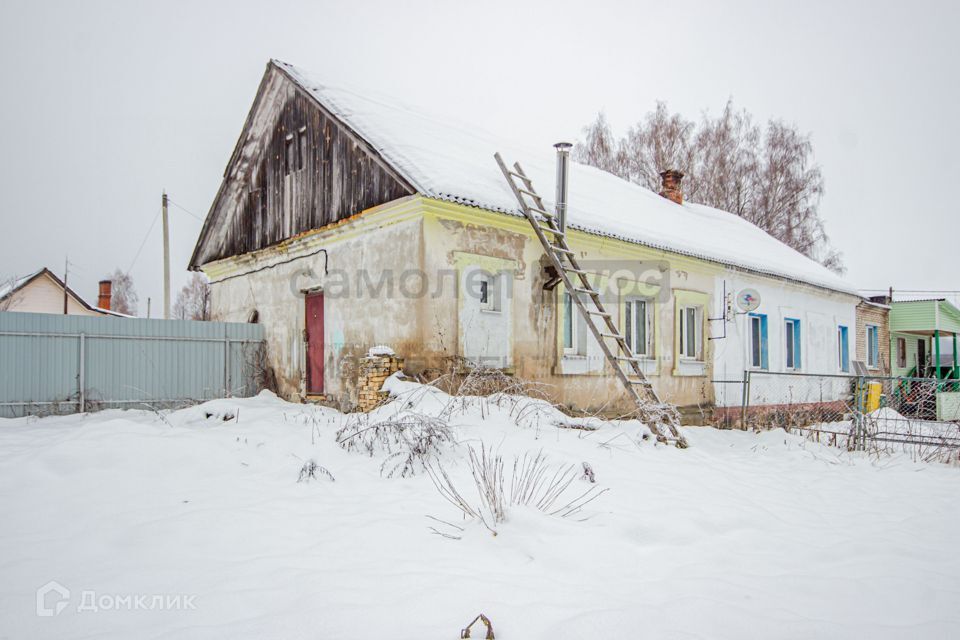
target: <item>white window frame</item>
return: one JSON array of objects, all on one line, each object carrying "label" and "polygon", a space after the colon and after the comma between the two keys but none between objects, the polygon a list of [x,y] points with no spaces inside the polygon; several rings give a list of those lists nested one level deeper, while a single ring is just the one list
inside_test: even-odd
[{"label": "white window frame", "polygon": [[[563,355],[568,356],[575,356],[582,355],[579,350],[579,346],[578,324],[577,320],[579,313],[571,293],[567,292],[563,292],[562,296],[561,323]],[[570,341],[570,346],[567,346],[566,336],[567,328],[569,322],[571,340]]]},{"label": "white window frame", "polygon": [[[748,315],[749,327],[748,331],[749,333],[748,345],[750,352],[750,367],[759,370],[763,369],[763,318],[759,315]],[[754,323],[756,323],[756,333],[754,333]],[[755,336],[757,341],[753,341]]]},{"label": "white window frame", "polygon": [[[784,369],[794,371],[801,369],[796,364],[798,359],[797,356],[797,345],[796,335],[797,329],[800,324],[799,320],[794,318],[784,318]],[[792,364],[789,360],[791,354],[792,349],[792,354],[793,360]],[[802,363],[802,356],[799,361]],[[791,328],[789,331],[788,326]]]},{"label": "white window frame", "polygon": [[[850,331],[848,325],[838,325],[836,334],[837,336],[837,343],[838,349],[837,353],[838,359],[837,364],[839,373],[849,373],[849,367],[850,369],[849,347]],[[847,344],[845,345],[843,340],[844,332],[846,332]],[[844,360],[847,360],[847,369],[844,368]]]},{"label": "white window frame", "polygon": [[[868,369],[875,370],[879,369],[880,352],[879,329],[879,325],[873,324],[867,324],[865,330],[866,346],[866,365]],[[877,337],[876,342],[877,347],[876,354],[872,353],[872,346],[873,342],[870,337],[871,330],[875,332]],[[871,355],[875,356],[874,361],[871,363]]]},{"label": "white window frame", "polygon": [[[679,340],[679,355],[681,360],[700,362],[704,362],[703,347],[703,305],[684,305],[679,308],[680,312],[679,329],[680,333]],[[694,354],[688,354],[689,346],[688,341],[689,329],[689,312],[691,309],[694,313]]]},{"label": "white window frame", "polygon": [[[624,336],[631,349],[632,354],[641,358],[652,359],[654,355],[654,342],[653,338],[654,324],[653,301],[649,298],[634,296],[625,298],[624,323],[625,327]],[[642,347],[642,351],[638,351],[635,339],[634,331],[637,326],[637,308],[643,308],[644,343]]]},{"label": "white window frame", "polygon": [[485,271],[481,271],[479,276],[478,285],[478,298],[481,311],[489,313],[500,313],[502,310],[502,280],[503,274],[495,274]]}]

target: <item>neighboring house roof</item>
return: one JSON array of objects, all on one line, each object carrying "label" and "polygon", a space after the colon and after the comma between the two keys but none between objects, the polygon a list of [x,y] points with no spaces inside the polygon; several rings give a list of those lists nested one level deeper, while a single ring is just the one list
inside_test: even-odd
[{"label": "neighboring house roof", "polygon": [[17,290],[40,273],[43,271],[41,270],[25,276],[14,279],[4,284],[0,285],[0,301],[4,300],[13,292]]},{"label": "neighboring house roof", "polygon": [[891,331],[900,332],[922,332],[929,333],[936,329],[951,333],[960,333],[960,309],[941,297],[933,299],[907,300],[900,300],[891,302],[890,325]]},{"label": "neighboring house roof", "polygon": [[[555,176],[555,157],[551,148],[530,150],[482,131],[476,125],[428,115],[388,97],[314,82],[306,73],[289,64],[274,60],[274,65],[368,143],[422,195],[513,215],[520,215],[516,201],[492,156],[499,150],[507,162],[519,161],[547,202],[552,200]],[[568,226],[589,233],[605,236],[855,295],[856,288],[836,274],[779,241],[737,215],[694,203],[676,204],[651,191],[593,167],[572,162],[569,189]]]},{"label": "neighboring house roof", "polygon": [[862,299],[859,304],[866,306],[887,310],[891,309],[891,305],[876,302],[866,299]]},{"label": "neighboring house roof", "polygon": [[[86,309],[90,311],[106,315],[128,318],[132,316],[113,311],[100,308],[89,304],[80,296],[63,282],[57,275],[45,267],[35,272],[34,273],[15,279],[10,283],[0,288],[0,302],[1,302],[28,285],[39,277],[44,276],[49,278],[61,289],[65,289],[68,295],[76,302]],[[10,309],[14,311],[17,309]]]}]

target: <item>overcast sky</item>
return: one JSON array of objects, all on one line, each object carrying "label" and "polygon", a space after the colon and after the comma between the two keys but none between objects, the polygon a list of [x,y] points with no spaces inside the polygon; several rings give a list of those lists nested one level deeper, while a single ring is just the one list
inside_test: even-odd
[{"label": "overcast sky", "polygon": [[[960,3],[894,2],[556,2],[246,2],[51,2],[4,0],[0,6],[0,50],[3,62],[0,137],[0,277],[27,273],[45,265],[60,273],[69,253],[72,283],[89,300],[95,300],[97,281],[117,267],[131,272],[140,295],[140,315],[151,296],[158,315],[162,288],[160,223],[147,235],[165,188],[173,201],[202,218],[208,210],[268,59],[275,56],[311,71],[317,80],[369,87],[537,145],[574,137],[602,108],[619,134],[661,100],[691,118],[720,111],[729,96],[760,119],[781,118],[810,133],[827,185],[820,209],[834,244],[844,253],[849,279],[858,286],[958,290],[959,197],[949,191],[958,176],[960,65]],[[186,266],[202,222],[172,206],[171,224],[174,295],[187,278]]]}]

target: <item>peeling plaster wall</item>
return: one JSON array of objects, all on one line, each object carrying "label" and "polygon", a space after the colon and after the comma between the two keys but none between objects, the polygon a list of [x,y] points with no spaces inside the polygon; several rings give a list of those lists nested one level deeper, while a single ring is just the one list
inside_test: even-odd
[{"label": "peeling plaster wall", "polygon": [[[632,407],[617,379],[610,373],[597,343],[588,335],[585,354],[578,359],[562,355],[557,301],[562,290],[544,291],[546,257],[525,219],[415,196],[382,205],[339,224],[269,249],[204,266],[213,283],[213,306],[216,319],[246,321],[255,308],[266,330],[270,361],[276,370],[281,394],[295,400],[304,393],[304,301],[294,291],[313,286],[325,287],[325,394],[349,407],[356,401],[357,364],[371,346],[386,343],[405,359],[405,372],[414,374],[442,367],[446,356],[464,355],[464,349],[476,349],[483,340],[463,340],[472,325],[462,319],[477,310],[464,302],[463,275],[469,269],[505,270],[512,288],[502,314],[483,318],[482,331],[508,334],[512,346],[504,365],[519,376],[549,384],[555,400],[583,409],[626,412]],[[854,323],[854,297],[753,274],[616,240],[574,232],[567,238],[587,270],[651,268],[657,277],[641,285],[652,300],[654,352],[644,368],[662,398],[682,406],[712,405],[717,399],[712,381],[717,367],[728,377],[741,372],[745,349],[739,326],[727,325],[728,339],[713,342],[707,338],[722,335],[722,323],[707,320],[723,314],[722,285],[726,277],[729,292],[748,285],[760,290],[766,304],[808,318],[811,343],[805,361],[819,368],[835,357],[837,350],[828,343],[836,322]],[[703,364],[678,360],[677,308],[692,301],[703,306]],[[618,275],[608,309],[618,314],[618,326],[624,326],[624,275]],[[388,273],[394,288],[372,297],[369,285],[357,279],[358,269],[374,285]],[[339,271],[348,273],[349,295],[334,297],[331,288]],[[323,255],[314,253],[319,247],[328,249],[330,274],[323,277]],[[424,281],[419,283],[406,273],[423,273]],[[302,275],[309,267],[316,277]],[[398,285],[406,277],[406,291]]]},{"label": "peeling plaster wall", "polygon": [[[416,352],[420,347],[419,331],[423,323],[422,299],[403,295],[396,285],[397,276],[406,270],[419,270],[422,259],[421,218],[409,215],[409,207],[402,211],[385,211],[382,216],[362,217],[310,236],[301,242],[272,248],[242,257],[244,272],[223,276],[224,264],[204,267],[212,279],[212,307],[215,320],[248,321],[255,309],[265,329],[269,363],[276,374],[279,394],[296,402],[305,396],[305,303],[302,291],[317,288],[324,290],[324,394],[346,407],[355,403],[359,361],[374,344],[390,344],[400,355]],[[376,298],[371,295],[383,278],[394,284],[392,293],[383,286]],[[324,255],[317,249],[327,249],[329,274],[324,275]]]},{"label": "peeling plaster wall", "polygon": [[[513,341],[511,368],[518,376],[548,383],[558,401],[582,408],[611,410],[629,410],[632,406],[618,381],[606,368],[602,353],[592,337],[587,338],[586,368],[579,372],[560,354],[557,306],[559,290],[544,291],[546,256],[525,219],[488,214],[463,206],[425,201],[424,239],[427,247],[426,264],[429,274],[461,269],[474,256],[510,261],[514,264],[513,278],[511,330]],[[583,265],[601,263],[616,267],[631,263],[668,261],[670,275],[663,280],[668,289],[675,286],[700,292],[709,300],[714,287],[714,273],[721,270],[692,260],[616,241],[578,234],[570,241]],[[713,402],[711,357],[708,349],[702,376],[673,376],[674,306],[672,297],[655,307],[658,332],[654,368],[649,376],[661,396],[681,405],[695,405]],[[426,342],[430,351],[452,353],[461,341],[457,299],[451,296],[433,310],[438,334]],[[621,309],[621,304],[608,304],[608,310]]]}]

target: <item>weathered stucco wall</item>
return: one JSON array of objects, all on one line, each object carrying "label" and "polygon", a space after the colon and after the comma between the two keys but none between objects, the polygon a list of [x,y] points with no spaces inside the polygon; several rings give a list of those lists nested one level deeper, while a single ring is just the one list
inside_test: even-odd
[{"label": "weathered stucco wall", "polygon": [[[354,397],[358,362],[372,345],[390,344],[400,355],[420,349],[419,331],[423,323],[422,299],[397,293],[396,279],[405,271],[419,272],[423,252],[421,220],[411,200],[404,199],[353,218],[321,232],[307,234],[279,246],[242,257],[207,265],[205,269],[212,281],[212,305],[215,320],[249,321],[256,310],[257,322],[264,325],[269,362],[276,375],[281,396],[294,400],[305,396],[305,291],[318,289],[324,291],[324,393],[338,400]],[[320,250],[326,250],[327,274],[324,267],[325,256]]]},{"label": "weathered stucco wall", "polygon": [[[592,336],[587,335],[582,353],[565,355],[560,342],[562,285],[551,291],[544,290],[546,258],[526,220],[483,212],[473,208],[425,200],[424,239],[428,250],[425,264],[430,275],[453,271],[459,275],[472,265],[504,269],[508,282],[510,315],[501,314],[499,334],[512,336],[511,358],[505,364],[519,376],[548,383],[557,400],[585,409],[629,410],[630,405]],[[654,353],[645,368],[659,394],[680,405],[711,404],[714,396],[709,382],[712,369],[706,321],[701,324],[703,352],[702,364],[690,363],[679,364],[676,357],[676,293],[680,291],[702,298],[706,317],[709,311],[716,268],[708,264],[611,239],[605,239],[573,231],[568,233],[569,246],[577,250],[581,266],[593,273],[607,295],[606,306],[619,314],[619,325],[623,324],[623,299],[634,292],[650,298],[653,310]],[[473,331],[473,318],[463,300],[470,292],[462,292],[459,300],[451,296],[435,309],[439,329],[431,344],[433,350],[454,353],[454,348],[464,344],[464,334]],[[496,353],[490,353],[489,362],[496,363]]]},{"label": "weathered stucco wall", "polygon": [[[580,338],[577,349],[562,348],[563,289],[544,290],[546,257],[525,219],[415,196],[377,207],[331,228],[306,234],[280,246],[204,267],[213,281],[213,309],[218,320],[247,320],[255,308],[264,327],[282,395],[295,399],[304,395],[304,302],[298,291],[319,286],[325,291],[325,392],[348,405],[355,400],[356,364],[372,345],[387,344],[406,359],[405,370],[414,374],[443,367],[448,356],[464,356],[516,372],[521,377],[546,383],[555,400],[583,409],[630,410],[630,404],[592,336]],[[623,327],[626,298],[644,298],[651,317],[647,329],[653,340],[644,368],[662,398],[682,406],[709,406],[716,401],[712,377],[741,377],[747,353],[745,316],[727,322],[727,339],[709,340],[722,334],[723,323],[709,320],[723,315],[722,284],[726,280],[728,293],[747,286],[759,289],[777,328],[783,317],[804,317],[807,331],[803,357],[811,371],[835,372],[836,348],[832,343],[838,322],[854,327],[854,297],[740,271],[623,242],[569,230],[568,239],[581,264],[605,293],[608,310],[616,312],[618,325]],[[679,308],[694,307],[701,313],[697,328],[699,351],[695,357],[679,357]],[[495,274],[482,301],[476,275]],[[770,332],[772,362],[780,362],[779,340]],[[329,274],[324,276],[320,248],[329,253]],[[581,335],[587,334],[574,310]]]}]

